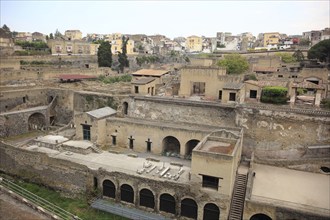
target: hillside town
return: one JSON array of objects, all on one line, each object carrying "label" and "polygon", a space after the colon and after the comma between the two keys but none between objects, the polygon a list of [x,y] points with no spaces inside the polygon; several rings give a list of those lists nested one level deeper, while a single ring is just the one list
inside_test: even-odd
[{"label": "hillside town", "polygon": [[65,30],[64,35],[57,30],[54,34],[44,34],[36,31],[32,33],[11,31],[7,26],[0,29],[1,52],[7,55],[18,54],[23,51],[36,49],[19,44],[19,42],[42,42],[46,43],[45,47],[37,49],[53,55],[96,55],[99,41],[110,41],[112,46],[111,50],[113,54],[121,52],[122,44],[122,35],[129,38],[127,46],[127,54],[133,55],[140,54],[156,54],[165,55],[173,51],[179,53],[205,53],[238,52],[269,51],[286,50],[305,50],[323,40],[330,39],[330,28],[325,28],[322,30],[312,30],[294,35],[288,35],[284,33],[275,32],[261,33],[254,37],[250,31],[235,35],[229,32],[216,32],[213,37],[198,36],[176,37],[171,39],[163,35],[154,35],[118,33],[105,34],[89,33],[83,36],[81,30]]},{"label": "hillside town", "polygon": [[74,29],[49,33],[12,31],[6,24],[0,30],[0,215],[8,219],[25,219],[21,216],[32,215],[32,219],[165,219],[242,220],[276,220],[311,219],[325,220],[330,218],[330,27],[289,35],[277,31],[261,33],[255,36],[250,32],[239,33],[217,32],[212,36],[178,36],[172,39],[160,34],[154,35],[123,33],[84,33]]}]

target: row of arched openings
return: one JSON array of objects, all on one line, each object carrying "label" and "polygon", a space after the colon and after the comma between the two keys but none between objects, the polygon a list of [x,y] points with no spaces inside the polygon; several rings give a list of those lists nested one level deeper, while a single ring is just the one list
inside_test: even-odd
[{"label": "row of arched openings", "polygon": [[[194,199],[186,198],[181,201],[181,216],[193,219],[197,219],[198,215],[198,206]],[[165,212],[170,213],[176,215],[176,202],[174,197],[169,194],[165,193],[160,195],[159,206],[159,210]],[[140,206],[147,207],[153,209],[155,208],[155,199],[154,195],[151,190],[145,188],[140,190],[139,195],[140,199],[139,204]],[[204,206],[203,219],[208,220],[219,219],[220,213],[218,206],[212,203],[208,203]],[[128,184],[124,184],[120,186],[120,197],[121,201],[124,201],[130,203],[134,203],[134,191],[132,187]],[[116,188],[113,182],[109,180],[103,180],[103,195],[111,198],[115,198]]]},{"label": "row of arched openings", "polygon": [[[179,140],[176,137],[172,136],[168,136],[163,139],[162,144],[163,153],[166,154],[173,155],[171,154],[178,155],[180,154],[180,148],[181,148]],[[195,139],[191,139],[193,140],[189,140],[185,145],[185,156],[191,156],[193,150],[199,142],[199,140]]]}]

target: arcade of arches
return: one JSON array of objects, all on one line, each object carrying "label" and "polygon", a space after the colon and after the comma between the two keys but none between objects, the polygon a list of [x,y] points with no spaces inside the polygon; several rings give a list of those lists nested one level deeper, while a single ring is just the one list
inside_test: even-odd
[{"label": "arcade of arches", "polygon": [[[181,146],[180,142],[176,137],[172,136],[168,136],[164,138],[162,142],[162,151],[164,154],[168,154],[168,156],[179,156],[180,154],[180,150]],[[185,145],[185,156],[191,157],[193,149],[195,148],[200,141],[195,139],[190,139]]]},{"label": "arcade of arches", "polygon": [[[156,204],[159,204],[159,211],[166,212],[175,215],[179,214],[182,216],[193,219],[198,219],[198,206],[195,200],[189,198],[185,198],[181,200],[180,204],[178,204],[173,196],[167,193],[164,193],[159,196],[159,201],[157,202],[154,194],[150,189],[144,188],[139,191],[139,206],[144,207],[150,208],[155,210],[157,209]],[[216,204],[212,203],[207,203],[203,208],[203,220],[214,219],[220,219],[220,209]],[[134,195],[135,193],[133,187],[127,184],[122,184],[120,187],[119,197],[121,202],[122,201],[130,203],[134,203]],[[112,198],[116,198],[116,188],[114,183],[107,179],[102,182],[103,190],[103,196]],[[178,214],[177,205],[181,205],[181,213]]]}]

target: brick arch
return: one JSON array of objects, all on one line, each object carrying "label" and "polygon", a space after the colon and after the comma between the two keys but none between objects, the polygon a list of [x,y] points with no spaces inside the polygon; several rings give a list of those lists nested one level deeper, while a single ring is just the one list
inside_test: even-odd
[{"label": "brick arch", "polygon": [[184,216],[189,218],[196,219],[198,218],[198,205],[194,199],[188,198],[183,198],[181,201],[181,216]]},{"label": "brick arch", "polygon": [[171,213],[175,215],[176,213],[176,201],[175,197],[167,193],[164,193],[160,195],[159,200],[159,210],[164,212]]},{"label": "brick arch", "polygon": [[115,198],[116,196],[116,187],[115,185],[111,180],[105,179],[102,184],[103,191],[103,195],[111,198]]},{"label": "brick arch", "polygon": [[169,136],[164,137],[162,141],[162,153],[166,155],[172,156],[174,155],[179,156],[180,154],[181,142],[180,144],[179,138],[178,138],[174,136],[169,135]]},{"label": "brick arch", "polygon": [[139,205],[142,206],[154,209],[155,207],[155,198],[154,194],[150,189],[144,188],[139,191],[139,196],[140,200]]},{"label": "brick arch", "polygon": [[271,220],[273,219],[268,216],[268,215],[261,213],[257,213],[259,214],[255,214],[250,217],[250,220]]},{"label": "brick arch", "polygon": [[219,219],[220,217],[220,209],[216,204],[212,203],[209,203],[205,204],[203,211],[203,220],[215,219]]},{"label": "brick arch", "polygon": [[126,202],[130,203],[134,203],[134,197],[135,197],[134,193],[134,189],[131,185],[127,184],[122,184],[120,187],[120,200]]},{"label": "brick arch", "polygon": [[32,114],[28,117],[28,129],[31,130],[40,130],[45,128],[46,126],[46,119],[45,115],[39,112],[36,112]]}]

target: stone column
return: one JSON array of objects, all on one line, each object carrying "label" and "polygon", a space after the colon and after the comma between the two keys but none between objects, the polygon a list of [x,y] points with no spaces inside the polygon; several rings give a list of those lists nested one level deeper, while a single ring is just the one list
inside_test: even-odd
[{"label": "stone column", "polygon": [[320,106],[321,98],[321,90],[317,90],[315,97],[315,104],[314,102],[315,106],[319,107]]}]

